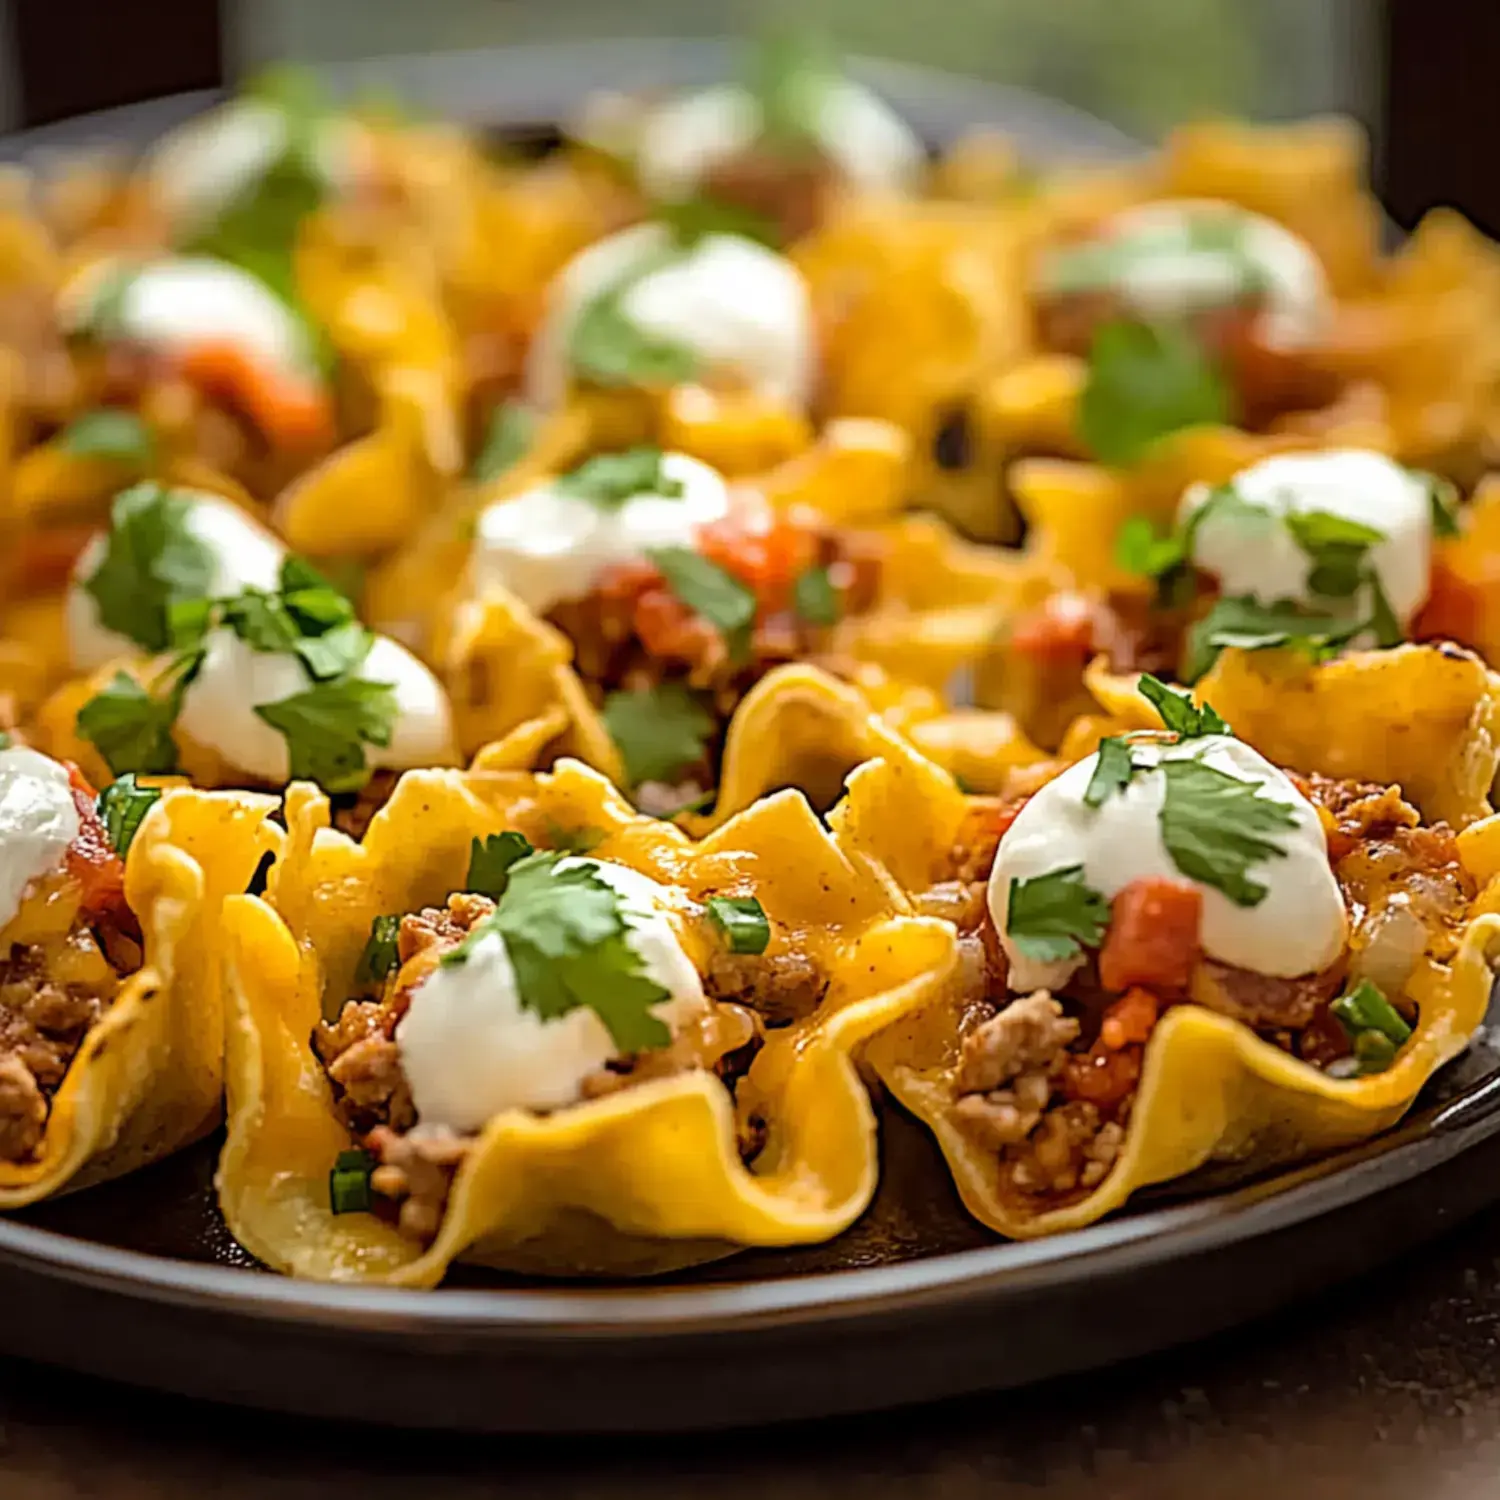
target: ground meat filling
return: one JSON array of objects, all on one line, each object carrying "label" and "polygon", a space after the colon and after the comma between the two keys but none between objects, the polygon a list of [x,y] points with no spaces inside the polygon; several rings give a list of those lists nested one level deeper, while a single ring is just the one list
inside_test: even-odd
[{"label": "ground meat filling", "polygon": [[802,619],[794,605],[794,584],[809,567],[823,569],[836,594],[840,619],[870,612],[879,594],[886,544],[880,537],[801,523],[777,522],[764,545],[754,535],[716,526],[704,534],[704,553],[756,592],[758,611],[747,650],[736,653],[717,626],[684,606],[655,567],[645,562],[608,569],[590,595],[556,605],[546,618],[573,642],[576,668],[596,703],[615,691],[645,691],[668,681],[681,682],[697,693],[717,724],[698,765],[686,766],[669,783],[652,783],[637,789],[637,802],[652,814],[667,814],[710,792],[717,783],[724,733],[740,700],[771,668],[794,661],[811,662],[838,676],[851,676],[855,665],[838,652],[832,627]]},{"label": "ground meat filling", "polygon": [[[398,968],[379,996],[349,999],[334,1020],[317,1027],[312,1042],[331,1082],[337,1113],[346,1126],[379,1161],[370,1179],[379,1209],[395,1218],[403,1232],[424,1242],[436,1235],[455,1174],[473,1145],[474,1137],[413,1127],[418,1122],[394,1033],[417,988],[442,958],[495,908],[486,896],[461,892],[449,897],[445,907],[427,908],[402,918],[397,939]],[[642,1082],[706,1068],[732,1084],[748,1066],[763,1034],[759,1015],[736,1001],[760,998],[740,960],[712,965],[703,982],[713,1004],[700,1016],[679,1029],[668,1047],[611,1061],[582,1082],[582,1098],[595,1099]],[[801,1008],[817,982],[795,963],[767,964],[767,994],[788,1008]]]},{"label": "ground meat filling", "polygon": [[953,1077],[955,1119],[973,1140],[999,1157],[1004,1183],[1019,1195],[1065,1199],[1095,1189],[1105,1178],[1123,1147],[1147,1043],[1161,1013],[1173,1004],[1196,1003],[1242,1022],[1266,1040],[1315,1066],[1326,1067],[1350,1056],[1351,1042],[1329,1006],[1356,978],[1371,978],[1411,1024],[1417,1018],[1403,991],[1416,962],[1452,960],[1476,889],[1459,858],[1455,836],[1444,824],[1427,827],[1395,788],[1315,776],[1296,776],[1299,786],[1324,816],[1331,861],[1350,915],[1347,953],[1321,973],[1287,979],[1259,974],[1199,956],[1181,988],[1168,992],[1107,988],[1100,979],[1101,955],[1090,955],[1059,997],[1046,991],[1006,998],[1007,965],[986,906],[986,883],[999,840],[1026,800],[975,799],[953,854],[949,878],[924,895],[922,911],[954,921],[960,931],[961,1049]]}]

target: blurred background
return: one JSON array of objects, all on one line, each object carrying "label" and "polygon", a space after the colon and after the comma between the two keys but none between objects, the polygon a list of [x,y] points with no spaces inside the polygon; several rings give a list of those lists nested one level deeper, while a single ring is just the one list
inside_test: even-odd
[{"label": "blurred background", "polygon": [[[1370,128],[1378,180],[1398,222],[1408,223],[1434,202],[1456,202],[1493,231],[1500,226],[1500,177],[1490,162],[1489,92],[1500,61],[1500,0],[921,0],[802,0],[795,15],[821,21],[844,48],[1032,88],[1097,115],[1142,139],[1153,139],[1176,122],[1208,113],[1274,119],[1330,111],[1352,114]],[[228,82],[271,60],[291,58],[317,63],[586,38],[715,36],[745,32],[784,8],[774,0],[5,0],[0,43],[0,129],[11,129],[185,88]]]}]

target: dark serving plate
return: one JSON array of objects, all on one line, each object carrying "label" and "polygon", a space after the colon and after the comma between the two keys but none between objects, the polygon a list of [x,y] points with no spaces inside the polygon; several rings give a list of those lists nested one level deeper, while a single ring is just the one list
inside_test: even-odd
[{"label": "dark serving plate", "polygon": [[[684,1430],[890,1407],[972,1390],[1005,1388],[1143,1353],[1213,1332],[1358,1273],[1435,1235],[1500,1197],[1500,1060],[1484,1038],[1430,1086],[1401,1126],[1363,1146],[1270,1179],[1219,1170],[1138,1197],[1128,1212],[1086,1230],[1039,1243],[1001,1244],[965,1216],[930,1137],[893,1108],[884,1111],[882,1185],[872,1209],[844,1236],[820,1248],[754,1252],[656,1281],[621,1285],[539,1283],[461,1270],[438,1292],[298,1284],[260,1271],[230,1237],[213,1202],[214,1138],[136,1176],[0,1219],[0,1351],[172,1392],[316,1415],[419,1426],[539,1432]],[[514,132],[544,131],[591,89],[691,83],[724,74],[724,44],[596,44],[387,60],[335,72],[338,85],[375,78],[444,113]],[[1038,161],[1121,157],[1137,148],[1112,128],[1035,95],[873,62],[858,69],[936,142],[979,122],[1012,132]],[[11,138],[0,153],[12,157],[103,143],[137,146],[214,98],[203,93],[116,111]]]}]

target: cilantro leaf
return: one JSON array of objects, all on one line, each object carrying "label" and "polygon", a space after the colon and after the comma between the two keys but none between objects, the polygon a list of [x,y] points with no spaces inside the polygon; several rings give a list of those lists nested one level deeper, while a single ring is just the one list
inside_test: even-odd
[{"label": "cilantro leaf", "polygon": [[212,552],[188,527],[191,500],[149,481],[124,490],[114,499],[103,557],[82,586],[95,602],[101,625],[152,652],[164,650],[172,643],[167,617],[172,604],[205,595],[211,586],[215,567]]},{"label": "cilantro leaf", "polygon": [[1080,402],[1078,425],[1080,437],[1100,462],[1126,468],[1138,462],[1156,441],[1180,429],[1227,422],[1232,410],[1229,386],[1191,332],[1179,326],[1118,321],[1100,327],[1091,350],[1087,383]]},{"label": "cilantro leaf", "polygon": [[747,655],[757,608],[756,596],[747,586],[721,566],[692,549],[683,547],[648,548],[647,557],[662,573],[668,585],[680,601],[720,630],[732,658],[742,658]]},{"label": "cilantro leaf", "polygon": [[793,589],[793,607],[797,616],[806,623],[816,626],[830,627],[838,623],[842,613],[839,593],[832,581],[827,567],[813,566],[799,576]]},{"label": "cilantro leaf", "polygon": [[1458,494],[1456,486],[1439,476],[1419,471],[1412,471],[1414,477],[1419,479],[1427,485],[1431,514],[1431,526],[1434,537],[1448,539],[1461,535],[1461,527],[1458,515]]},{"label": "cilantro leaf", "polygon": [[151,461],[155,450],[155,440],[150,430],[137,414],[122,409],[102,408],[80,415],[60,433],[58,441],[63,451],[80,458],[97,458],[143,467]]},{"label": "cilantro leaf", "polygon": [[170,733],[180,706],[175,697],[164,700],[152,696],[137,680],[123,673],[117,673],[107,686],[81,706],[75,719],[79,736],[93,744],[116,777],[131,772],[150,774],[172,774],[178,770],[177,748]]},{"label": "cilantro leaf", "polygon": [[1027,957],[1040,962],[1055,962],[1074,958],[1083,947],[1096,948],[1102,944],[1110,915],[1109,901],[1084,883],[1082,865],[1064,868],[1027,880],[1012,880],[1007,899],[1006,931],[1015,947]]},{"label": "cilantro leaf", "polygon": [[1181,532],[1158,533],[1150,520],[1143,516],[1131,516],[1121,527],[1116,537],[1115,561],[1122,570],[1140,576],[1157,579],[1183,565],[1187,559],[1187,548],[1184,536]]},{"label": "cilantro leaf", "polygon": [[722,934],[733,953],[758,955],[763,953],[769,944],[771,933],[769,921],[759,900],[754,897],[712,897],[706,903],[709,918]]},{"label": "cilantro leaf", "polygon": [[127,773],[116,780],[98,796],[96,810],[110,844],[121,859],[126,856],[137,832],[147,813],[164,794],[160,788],[139,786],[134,773]]},{"label": "cilantro leaf", "polygon": [[1135,771],[1129,741],[1122,737],[1108,737],[1100,741],[1095,768],[1083,797],[1084,804],[1094,809],[1100,807],[1112,793],[1123,790],[1129,783]]},{"label": "cilantro leaf", "polygon": [[1385,532],[1327,511],[1292,511],[1283,517],[1286,529],[1309,559],[1308,586],[1313,593],[1330,598],[1348,598],[1356,594],[1367,577],[1367,558],[1371,547],[1386,539]]},{"label": "cilantro leaf", "polygon": [[1208,671],[1222,649],[1260,650],[1287,647],[1301,651],[1317,662],[1336,654],[1371,625],[1368,619],[1316,610],[1291,599],[1265,605],[1248,596],[1217,599],[1208,614],[1191,626],[1186,635],[1181,673],[1184,680],[1192,683]]},{"label": "cilantro leaf", "polygon": [[397,713],[396,686],[351,676],[313,683],[308,689],[273,703],[254,706],[254,714],[282,734],[288,746],[290,780],[312,780],[331,793],[359,791],[369,779],[365,745],[389,746]]},{"label": "cilantro leaf", "polygon": [[576,376],[600,386],[668,386],[689,381],[699,373],[699,355],[687,345],[644,330],[624,312],[624,298],[631,289],[648,276],[678,261],[685,252],[675,244],[657,255],[646,258],[627,275],[587,303],[575,319],[568,340],[568,360]]},{"label": "cilantro leaf", "polygon": [[760,110],[760,142],[781,153],[798,153],[821,148],[821,112],[831,82],[836,74],[827,44],[815,30],[785,24],[766,28],[751,50],[747,84]]},{"label": "cilantro leaf", "polygon": [[528,407],[516,401],[507,401],[494,407],[490,413],[483,442],[470,470],[470,478],[479,483],[491,481],[507,471],[525,457],[534,442],[538,423],[535,413]]},{"label": "cilantro leaf", "polygon": [[670,781],[705,760],[708,743],[716,728],[716,720],[693,693],[680,682],[668,681],[643,690],[613,692],[605,698],[601,716],[621,755],[630,786],[657,781]]},{"label": "cilantro leaf", "polygon": [[520,832],[505,831],[482,839],[471,840],[471,852],[464,890],[485,895],[498,901],[508,886],[510,868],[536,851],[530,843]]},{"label": "cilantro leaf", "polygon": [[531,854],[510,866],[507,886],[493,913],[476,927],[459,947],[443,956],[444,965],[466,962],[475,944],[492,931],[502,937],[515,977],[520,1004],[545,1019],[555,1019],[585,1005],[596,1011],[623,1055],[667,1045],[671,1031],[650,1009],[671,997],[668,991],[645,974],[643,962],[629,942],[622,898],[589,861],[561,866],[562,855]]},{"label": "cilantro leaf", "polygon": [[1268,836],[1297,827],[1293,807],[1260,795],[1260,787],[1195,759],[1164,759],[1159,768],[1165,780],[1165,793],[1158,822],[1166,850],[1181,873],[1222,892],[1240,907],[1256,907],[1268,892],[1266,886],[1248,877],[1251,864],[1285,856],[1286,848]]},{"label": "cilantro leaf", "polygon": [[401,917],[397,915],[381,915],[373,919],[369,937],[359,959],[355,975],[355,984],[359,993],[377,991],[392,972],[398,968],[400,963],[398,945]]},{"label": "cilantro leaf", "polygon": [[14,737],[8,732],[4,731],[0,731],[0,751],[8,750],[14,747]]},{"label": "cilantro leaf", "polygon": [[556,481],[555,486],[559,493],[589,500],[603,509],[617,508],[633,497],[649,495],[672,499],[681,498],[686,491],[683,482],[669,476],[665,470],[663,453],[658,447],[638,446],[625,451],[596,456]]},{"label": "cilantro leaf", "polygon": [[1367,580],[1370,603],[1370,610],[1366,623],[1374,637],[1377,648],[1386,649],[1402,643],[1405,638],[1404,632],[1378,576],[1372,571]]},{"label": "cilantro leaf", "polygon": [[696,196],[658,204],[654,217],[669,228],[678,244],[690,248],[710,234],[732,235],[775,247],[781,243],[780,230],[772,219],[747,207],[708,196]]},{"label": "cilantro leaf", "polygon": [[1213,735],[1229,735],[1233,732],[1225,720],[1209,704],[1195,705],[1188,694],[1179,692],[1149,673],[1142,673],[1137,690],[1157,709],[1165,728],[1184,739]]}]

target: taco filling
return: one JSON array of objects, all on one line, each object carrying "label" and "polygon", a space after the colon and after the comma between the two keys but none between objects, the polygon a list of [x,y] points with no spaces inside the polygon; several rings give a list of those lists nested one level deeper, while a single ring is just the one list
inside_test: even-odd
[{"label": "taco filling", "polygon": [[806,660],[845,677],[855,670],[836,639],[840,621],[871,611],[879,596],[886,542],[872,534],[833,528],[808,509],[773,514],[754,496],[735,493],[714,469],[689,456],[639,448],[594,459],[554,482],[488,508],[478,519],[472,566],[478,591],[499,584],[564,633],[574,645],[575,665],[620,751],[637,803],[648,812],[668,813],[699,801],[716,786],[725,730],[738,701],[775,665]]},{"label": "taco filling", "polygon": [[[468,885],[441,906],[376,919],[356,977],[357,990],[313,1037],[341,1119],[362,1147],[339,1156],[329,1181],[334,1212],[372,1210],[395,1219],[404,1233],[424,1242],[436,1236],[454,1175],[492,1118],[513,1111],[543,1116],[686,1071],[712,1071],[732,1089],[761,1043],[764,1027],[813,1010],[823,990],[815,971],[790,956],[764,957],[770,925],[754,898],[713,898],[701,907],[626,865],[558,852],[536,852],[519,833],[475,841]],[[746,1161],[760,1149],[753,1127],[740,1142]]]},{"label": "taco filling", "polygon": [[1452,960],[1475,892],[1447,825],[1427,826],[1396,789],[1280,770],[1232,735],[1223,721],[1148,678],[1144,687],[1171,730],[1116,737],[1026,797],[977,802],[958,840],[948,880],[927,901],[958,922],[967,951],[962,1046],[952,1081],[952,1116],[963,1132],[997,1157],[1002,1192],[1055,1204],[1084,1196],[1104,1181],[1122,1150],[1153,1029],[1169,1007],[1193,1004],[1232,1018],[1266,1041],[1336,1078],[1363,1076],[1390,1068],[1418,1021],[1407,983],[1419,967]]},{"label": "taco filling", "polygon": [[99,800],[76,769],[9,742],[0,752],[0,1160],[19,1164],[35,1159],[46,1132],[53,1098],[91,1028],[113,1002],[123,980],[142,966],[141,932],[125,898],[123,850],[159,792],[136,787],[132,777],[114,786]]}]

